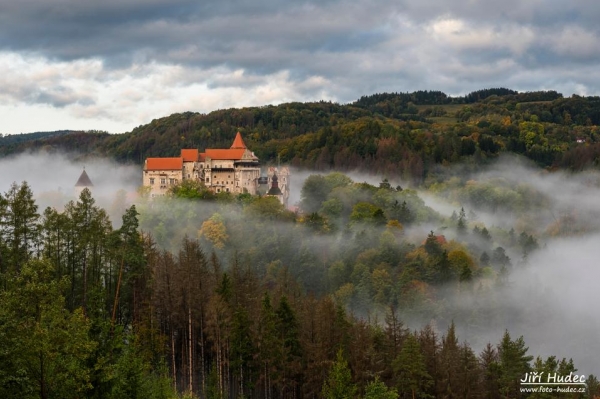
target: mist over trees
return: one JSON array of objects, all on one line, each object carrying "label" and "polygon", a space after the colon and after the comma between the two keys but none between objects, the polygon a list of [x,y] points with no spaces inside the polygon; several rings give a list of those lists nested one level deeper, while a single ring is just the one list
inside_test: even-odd
[{"label": "mist over trees", "polygon": [[[544,187],[526,183],[516,188],[494,176],[430,182],[429,191],[450,201],[461,200],[451,216],[420,193],[384,179],[375,186],[336,172],[309,176],[301,188],[301,214],[291,213],[272,197],[209,195],[200,187],[176,187],[170,196],[150,201],[142,199],[125,210],[118,229],[88,190],[60,210],[49,208],[39,211],[28,183],[15,184],[0,197],[0,326],[1,358],[0,393],[2,397],[60,397],[171,398],[184,394],[197,397],[255,397],[278,398],[317,397],[415,398],[420,397],[501,398],[537,397],[519,390],[519,381],[526,372],[578,373],[577,359],[530,352],[527,337],[512,333],[512,326],[533,316],[530,310],[500,305],[512,292],[515,277],[552,237],[573,234],[585,225],[576,218],[554,221],[539,211],[539,203],[561,210],[561,199],[548,198]],[[589,375],[585,392],[564,397],[591,398],[599,394],[597,380]],[[504,224],[487,219],[507,211],[515,215]],[[525,220],[537,220],[536,229],[522,229]],[[550,316],[540,303],[538,318]],[[498,339],[485,341],[492,329]]]},{"label": "mist over trees", "polygon": [[[112,202],[84,190],[76,200],[65,202],[66,192],[35,199],[30,183],[11,184],[0,199],[0,397],[177,398],[477,398],[594,398],[600,396],[597,367],[599,322],[595,310],[600,215],[597,209],[600,179],[594,171],[600,155],[597,126],[600,121],[600,100],[596,97],[564,96],[554,91],[522,93],[496,87],[453,98],[439,91],[373,94],[346,105],[324,102],[223,110],[204,115],[190,112],[163,117],[121,136],[101,132],[57,132],[0,137],[0,154],[22,171],[31,160],[11,157],[23,151],[40,149],[36,156],[44,162],[64,151],[80,160],[106,156],[124,163],[141,164],[146,156],[176,156],[182,148],[226,147],[237,130],[260,159],[318,171],[297,182],[299,212],[289,211],[273,197],[213,193],[200,184],[184,183],[173,188],[167,197],[150,200],[142,195],[132,204],[130,193],[121,190]],[[527,373],[586,374],[585,392],[553,394],[522,391],[519,381]],[[353,173],[369,172],[369,183]],[[120,181],[112,168],[109,180]]]}]

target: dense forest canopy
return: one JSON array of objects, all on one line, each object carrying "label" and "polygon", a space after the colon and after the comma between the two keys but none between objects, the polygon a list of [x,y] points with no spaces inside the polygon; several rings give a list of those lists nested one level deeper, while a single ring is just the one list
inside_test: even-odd
[{"label": "dense forest canopy", "polygon": [[431,174],[449,164],[464,163],[479,165],[505,152],[522,154],[544,168],[578,170],[596,166],[599,159],[598,126],[600,122],[600,98],[573,96],[566,98],[556,91],[518,92],[501,87],[472,92],[462,97],[451,97],[439,91],[419,91],[411,93],[384,93],[365,96],[350,104],[341,105],[329,102],[296,103],[214,111],[208,114],[188,112],[157,119],[126,134],[111,135],[104,132],[71,132],[67,134],[34,135],[16,140],[9,136],[0,139],[0,155],[9,155],[32,149],[80,151],[90,155],[109,157],[121,162],[142,163],[147,156],[177,156],[181,148],[226,148],[237,131],[241,131],[248,145],[264,163],[278,161],[315,170],[362,170],[391,177],[400,176],[420,184]]},{"label": "dense forest canopy", "polygon": [[[479,399],[563,397],[593,399],[600,395],[597,364],[599,323],[595,313],[598,250],[600,175],[594,171],[600,155],[596,126],[600,121],[600,98],[562,95],[553,91],[522,93],[497,87],[454,98],[437,91],[374,94],[345,105],[323,102],[175,114],[118,136],[102,132],[60,132],[0,137],[0,152],[9,163],[19,151],[64,152],[85,159],[108,157],[124,163],[142,163],[146,156],[177,156],[182,147],[228,147],[236,131],[241,131],[248,146],[266,163],[277,161],[312,171],[303,179],[293,173],[291,179],[298,193],[298,212],[287,210],[274,197],[213,193],[201,184],[189,181],[173,188],[167,197],[155,199],[118,193],[107,210],[96,203],[102,184],[68,202],[66,193],[47,194],[55,205],[42,210],[28,182],[14,183],[0,194],[0,366],[0,397],[179,398],[470,398]],[[523,390],[519,380],[532,373],[583,376],[581,391],[553,393]],[[367,182],[350,171],[378,176]]]},{"label": "dense forest canopy", "polygon": [[[522,272],[537,273],[528,266],[552,239],[600,229],[564,209],[562,199],[548,196],[548,187],[526,181],[516,187],[506,175],[463,176],[430,185],[428,192],[462,205],[449,215],[426,203],[421,192],[400,187],[384,179],[377,185],[354,181],[350,176],[338,172],[308,176],[301,189],[302,215],[287,211],[275,198],[223,193],[213,195],[200,185],[173,189],[171,196],[152,201],[142,198],[124,210],[119,228],[114,227],[105,210],[97,206],[89,189],[61,209],[38,209],[28,184],[14,185],[0,197],[0,334],[3,344],[0,394],[4,397],[174,398],[179,394],[196,397],[325,397],[405,398],[420,397],[517,398],[538,397],[520,389],[519,380],[528,372],[583,375],[575,359],[529,351],[527,340],[556,339],[541,320],[565,316],[555,313],[547,291],[526,286],[533,306],[523,306],[515,283]],[[570,398],[592,398],[600,392],[596,377],[586,373],[582,392],[563,395]],[[597,332],[597,322],[591,319],[578,333],[592,355],[599,349],[585,334]],[[534,315],[538,319],[537,335],[517,336],[510,329],[530,322]],[[505,220],[505,212],[515,216],[503,224],[486,221],[489,214]],[[546,217],[543,207],[559,212],[560,222]]]}]

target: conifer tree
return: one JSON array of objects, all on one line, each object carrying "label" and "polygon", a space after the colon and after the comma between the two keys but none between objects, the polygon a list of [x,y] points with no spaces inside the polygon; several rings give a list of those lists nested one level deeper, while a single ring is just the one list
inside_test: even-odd
[{"label": "conifer tree", "polygon": [[38,208],[34,201],[31,189],[27,183],[23,182],[20,186],[15,183],[12,184],[10,189],[4,196],[0,196],[0,241],[4,241],[3,250],[4,254],[0,253],[1,258],[0,261],[0,271],[9,271],[18,272],[25,263],[34,256],[34,251],[38,246],[39,233],[38,222],[39,219]]},{"label": "conifer tree", "polygon": [[497,351],[491,343],[488,343],[480,355],[479,361],[482,371],[482,388],[484,396],[482,397],[485,399],[496,399],[500,397],[499,391],[500,387],[500,365]]},{"label": "conifer tree", "polygon": [[462,206],[458,216],[457,227],[457,232],[459,236],[462,236],[466,234],[467,230],[467,221],[466,214],[463,207],[462,209]]},{"label": "conifer tree", "polygon": [[387,387],[377,376],[376,379],[368,384],[365,389],[364,399],[397,399],[399,395],[396,389]]},{"label": "conifer tree", "polygon": [[530,369],[530,363],[533,357],[526,354],[528,350],[522,336],[513,341],[506,330],[498,347],[498,351],[500,370],[500,391],[505,398],[516,398],[520,397],[519,386],[519,381]]},{"label": "conifer tree", "polygon": [[258,385],[263,390],[265,399],[269,399],[272,395],[272,385],[276,377],[276,370],[279,369],[278,364],[281,359],[280,352],[281,346],[278,341],[276,314],[272,306],[269,294],[265,291],[261,305],[261,309],[259,317],[258,330],[257,357],[260,364],[260,368]]},{"label": "conifer tree", "polygon": [[1,339],[0,364],[0,396],[5,398],[30,397],[51,398],[56,397],[85,397],[89,389],[91,369],[88,359],[95,345],[88,336],[89,323],[80,309],[71,313],[65,309],[64,297],[62,293],[65,287],[65,279],[57,281],[51,264],[47,261],[33,260],[22,265],[19,275],[10,277],[8,290],[0,291],[0,335]]},{"label": "conifer tree", "polygon": [[276,327],[281,346],[281,352],[283,364],[283,371],[280,380],[280,389],[282,396],[287,394],[289,391],[293,392],[298,388],[296,382],[300,372],[301,364],[302,349],[299,339],[299,325],[295,313],[291,307],[285,294],[280,300],[276,313]]},{"label": "conifer tree", "polygon": [[329,373],[328,377],[323,386],[322,395],[324,399],[351,399],[355,397],[357,390],[356,386],[353,384],[350,370],[347,362],[344,358],[342,350],[339,349],[336,356],[336,360]]},{"label": "conifer tree", "polygon": [[422,398],[429,398],[432,396],[427,393],[429,388],[433,384],[433,380],[428,372],[423,354],[418,339],[411,333],[404,342],[402,349],[393,364],[394,370],[397,375],[397,384],[399,392],[402,398],[409,398],[413,399]]},{"label": "conifer tree", "polygon": [[441,396],[450,398],[456,396],[457,394],[460,383],[458,379],[460,356],[460,351],[457,338],[455,332],[455,326],[453,320],[451,324],[448,328],[446,335],[442,337],[442,344],[440,352],[440,378],[438,381],[438,392]]}]

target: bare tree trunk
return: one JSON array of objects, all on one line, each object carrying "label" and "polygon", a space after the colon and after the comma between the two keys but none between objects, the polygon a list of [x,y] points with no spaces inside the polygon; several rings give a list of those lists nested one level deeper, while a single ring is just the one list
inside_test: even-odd
[{"label": "bare tree trunk", "polygon": [[188,389],[191,395],[193,393],[193,348],[192,341],[193,343],[192,334],[192,319],[191,306],[188,309],[188,369],[189,367],[188,374]]},{"label": "bare tree trunk", "polygon": [[44,372],[44,357],[41,351],[39,355],[40,359],[40,397],[41,399],[45,399],[47,398],[46,385],[46,380]]},{"label": "bare tree trunk", "polygon": [[221,398],[223,395],[223,383],[222,362],[222,350],[220,340],[220,331],[217,331],[217,367],[218,371],[219,387],[219,391]]},{"label": "bare tree trunk", "polygon": [[83,303],[83,307],[82,305],[84,315],[87,315],[87,263],[87,254],[88,253],[84,254],[83,265],[83,297],[82,299]]},{"label": "bare tree trunk", "polygon": [[171,326],[172,330],[171,331],[171,357],[172,369],[172,373],[174,388],[176,391],[177,387],[177,375],[176,371],[175,350],[175,342],[173,326]]},{"label": "bare tree trunk", "polygon": [[202,393],[205,397],[205,383],[206,379],[205,370],[205,363],[204,342],[203,321],[203,313],[201,309],[200,326],[200,337],[201,359],[201,370],[202,384],[201,382],[202,389]]}]

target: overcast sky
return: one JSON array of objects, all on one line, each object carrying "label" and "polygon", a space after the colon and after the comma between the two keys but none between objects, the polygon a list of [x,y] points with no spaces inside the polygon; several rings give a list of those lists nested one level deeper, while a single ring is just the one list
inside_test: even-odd
[{"label": "overcast sky", "polygon": [[488,87],[507,87],[521,91],[554,89],[565,94],[600,95],[600,4],[593,0],[503,0],[326,0],[301,2],[280,0],[76,0],[0,0],[0,134],[65,129],[98,129],[116,133],[128,131],[155,118],[183,111],[209,112],[216,109],[325,99],[345,103],[375,92],[440,90],[455,96]]}]

